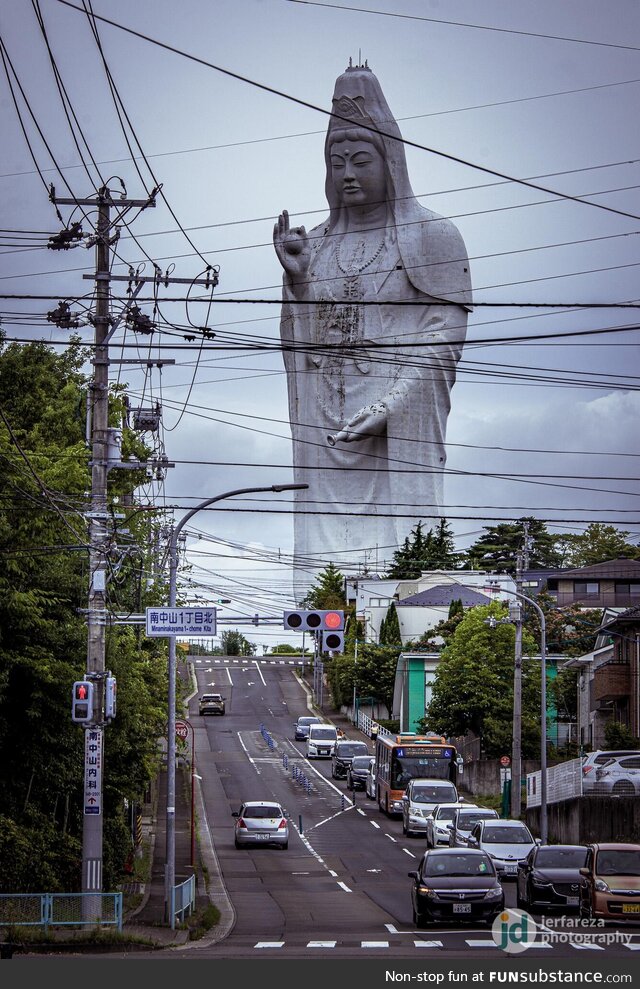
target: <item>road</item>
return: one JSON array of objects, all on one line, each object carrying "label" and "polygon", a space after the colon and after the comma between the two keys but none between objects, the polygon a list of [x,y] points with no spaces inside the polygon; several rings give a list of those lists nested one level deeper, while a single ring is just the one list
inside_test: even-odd
[{"label": "road", "polygon": [[[293,741],[293,722],[308,711],[307,696],[293,670],[293,662],[265,659],[201,659],[195,664],[199,693],[216,689],[226,698],[226,716],[199,718],[196,697],[192,698],[190,718],[196,733],[196,758],[209,827],[223,879],[238,918],[230,935],[221,943],[197,949],[199,958],[248,958],[268,955],[288,958],[379,957],[411,959],[476,957],[484,960],[502,953],[493,940],[490,928],[456,925],[418,930],[413,926],[408,871],[416,868],[424,848],[424,839],[403,837],[400,819],[389,818],[360,791],[352,798],[344,781],[332,781],[329,760],[306,760],[305,743]],[[288,851],[275,848],[234,849],[232,813],[243,799],[278,799],[288,812],[291,832]],[[631,958],[631,951],[640,950],[640,927],[619,927],[630,943],[580,944],[574,928],[565,925],[566,943],[543,944],[540,940],[526,952],[554,958],[603,955]],[[515,907],[515,882],[505,882],[506,906]],[[607,926],[606,933],[613,937],[618,928]]]}]

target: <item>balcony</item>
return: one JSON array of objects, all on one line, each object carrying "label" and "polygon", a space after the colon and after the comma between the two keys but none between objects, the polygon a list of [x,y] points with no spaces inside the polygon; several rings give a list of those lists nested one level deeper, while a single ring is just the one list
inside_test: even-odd
[{"label": "balcony", "polygon": [[596,707],[602,706],[601,702],[611,702],[629,696],[631,684],[629,664],[624,663],[606,663],[596,669],[594,673],[593,686],[593,702]]}]

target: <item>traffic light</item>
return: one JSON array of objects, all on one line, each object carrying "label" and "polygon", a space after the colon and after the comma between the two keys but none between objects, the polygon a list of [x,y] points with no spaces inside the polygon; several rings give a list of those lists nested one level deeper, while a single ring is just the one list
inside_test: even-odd
[{"label": "traffic light", "polygon": [[328,652],[337,653],[344,653],[344,632],[340,630],[338,631],[323,631],[322,634],[321,651],[324,653]]},{"label": "traffic light", "polygon": [[284,628],[297,631],[338,631],[344,628],[344,612],[340,610],[299,610],[295,611],[284,611]]},{"label": "traffic light", "polygon": [[116,678],[109,674],[105,679],[105,719],[108,720],[114,719],[116,715],[117,687]]},{"label": "traffic light", "polygon": [[94,684],[88,680],[74,682],[72,692],[72,721],[80,723],[87,723],[92,721],[94,714]]}]

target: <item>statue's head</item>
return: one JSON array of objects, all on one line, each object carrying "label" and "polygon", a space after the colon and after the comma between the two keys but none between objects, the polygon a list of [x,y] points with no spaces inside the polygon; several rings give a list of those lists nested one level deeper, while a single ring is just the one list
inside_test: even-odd
[{"label": "statue's head", "polygon": [[409,181],[402,137],[376,77],[367,64],[354,66],[350,63],[344,73],[336,80],[332,102],[332,109],[325,144],[325,157],[327,172],[325,189],[332,213],[331,225],[336,224],[342,203],[335,187],[331,161],[331,148],[346,141],[367,142],[384,161],[386,196],[391,203],[399,197],[413,196]]}]

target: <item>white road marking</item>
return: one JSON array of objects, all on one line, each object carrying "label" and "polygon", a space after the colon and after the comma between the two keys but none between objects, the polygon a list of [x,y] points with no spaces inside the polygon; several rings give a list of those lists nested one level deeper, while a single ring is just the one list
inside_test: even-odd
[{"label": "white road marking", "polygon": [[257,774],[261,775],[260,771],[257,766],[255,761],[250,755],[242,739],[240,732],[237,732],[237,736],[240,743],[248,759],[255,769]]},{"label": "white road marking", "polygon": [[397,839],[391,835],[387,833],[385,833],[385,836],[395,843],[397,843]]},{"label": "white road marking", "polygon": [[233,682],[232,680],[231,673],[228,667],[226,667],[225,671],[227,674],[228,679],[231,686],[233,686]]},{"label": "white road marking", "polygon": [[344,882],[340,881],[339,880],[338,885],[346,892],[351,893],[352,891]]},{"label": "white road marking", "polygon": [[411,857],[414,858],[416,858],[415,854],[408,849],[404,848],[402,850]]},{"label": "white road marking", "polygon": [[395,927],[393,924],[388,923],[384,925],[386,929],[387,929],[389,933],[397,934],[400,933]]},{"label": "white road marking", "polygon": [[258,664],[255,660],[253,665],[254,665],[259,674],[263,684],[264,685],[266,686],[266,682],[264,678],[259,664]]},{"label": "white road marking", "polygon": [[604,950],[604,947],[601,945],[593,943],[577,943],[569,942],[570,945],[577,950]]},{"label": "white road marking", "polygon": [[496,942],[492,939],[469,939],[464,942],[470,947],[488,947],[497,948],[498,946]]},{"label": "white road marking", "polygon": [[311,941],[307,943],[307,947],[334,948],[337,942],[335,941]]},{"label": "white road marking", "polygon": [[258,942],[253,946],[260,949],[265,948],[280,948],[284,946],[284,941],[278,942]]},{"label": "white road marking", "polygon": [[443,949],[443,942],[438,940],[430,941],[414,940],[414,946],[418,948],[426,947],[430,948],[434,948]]},{"label": "white road marking", "polygon": [[389,948],[389,941],[361,941],[361,948]]},{"label": "white road marking", "polygon": [[375,821],[371,820],[370,822],[375,828],[380,829],[380,825]]}]

